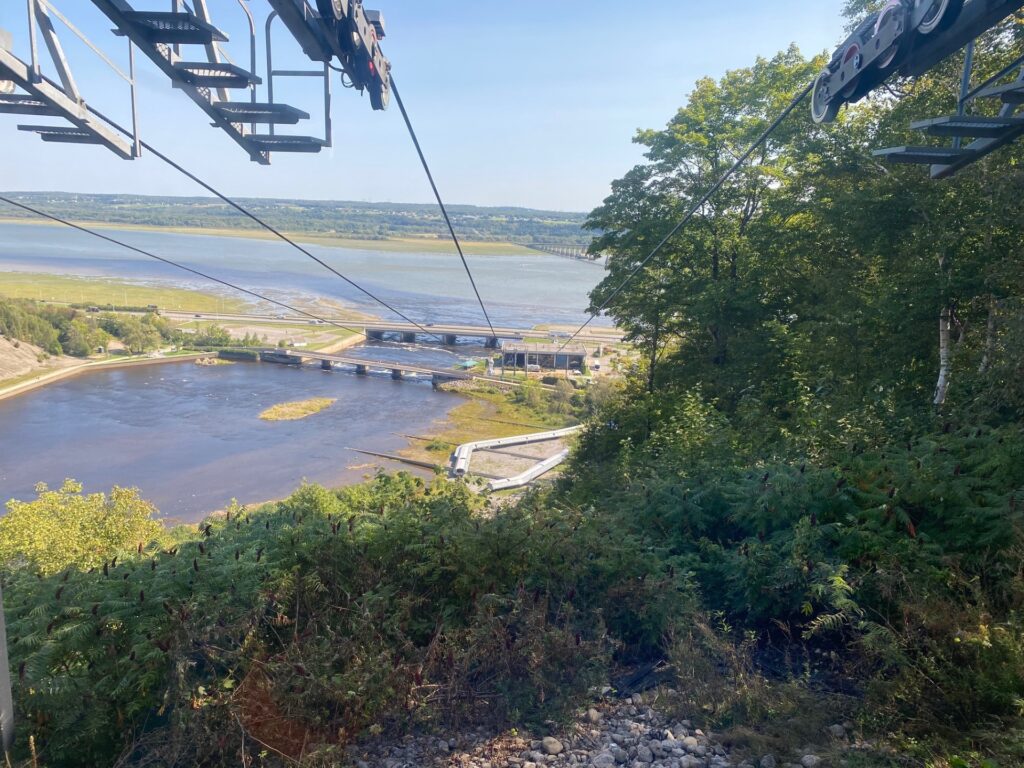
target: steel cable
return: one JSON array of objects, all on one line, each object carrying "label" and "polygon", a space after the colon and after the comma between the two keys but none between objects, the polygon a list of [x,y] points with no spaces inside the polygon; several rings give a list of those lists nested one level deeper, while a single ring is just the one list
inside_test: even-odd
[{"label": "steel cable", "polygon": [[425,156],[393,77],[391,81],[391,87],[407,128],[436,199],[479,304],[492,335],[495,335],[494,328],[453,225],[445,204],[440,194]]},{"label": "steel cable", "polygon": [[354,329],[337,322],[274,299],[195,269],[106,235],[94,230],[0,195],[0,201],[38,216],[61,224],[182,270],[275,305],[293,312],[356,334],[365,337],[365,332]]},{"label": "steel cable", "polygon": [[711,199],[717,192],[771,136],[808,95],[815,85],[811,82],[797,94],[786,108],[740,157],[735,162],[704,194],[690,209],[687,213],[655,247],[626,277],[601,304],[596,310],[592,310],[588,318],[562,345],[558,351],[563,350],[585,330],[596,317],[607,308],[610,304],[685,225],[696,215],[697,211]]},{"label": "steel cable", "polygon": [[[387,302],[345,275],[274,227],[161,152],[147,142],[140,140],[140,144],[144,149],[230,206],[329,271],[366,296],[424,333],[442,341],[440,337],[412,319]],[[132,137],[132,133],[97,110],[87,107],[90,112],[107,122],[127,136]]]}]

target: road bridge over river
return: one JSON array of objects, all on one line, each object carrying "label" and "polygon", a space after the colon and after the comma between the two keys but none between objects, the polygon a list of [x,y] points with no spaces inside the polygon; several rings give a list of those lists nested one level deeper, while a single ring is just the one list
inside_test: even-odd
[{"label": "road bridge over river", "polygon": [[[487,346],[496,347],[499,340],[523,341],[527,338],[547,336],[568,338],[569,333],[542,328],[529,328],[505,326],[496,326],[492,329],[486,326],[455,323],[428,323],[419,325],[403,322],[354,320],[350,318],[337,318],[324,315],[323,320],[357,329],[361,328],[368,338],[380,340],[391,334],[397,334],[401,340],[408,343],[436,338],[446,345],[454,345],[458,339],[474,338],[484,340]],[[306,326],[317,323],[308,317],[286,314],[270,315],[266,314],[196,313],[162,310],[160,315],[173,320],[193,320],[197,319],[227,322],[257,322],[262,323]],[[588,326],[576,336],[580,342],[587,343],[614,344],[622,341],[623,335],[619,329],[599,326]]]},{"label": "road bridge over river", "polygon": [[[548,336],[569,338],[568,333],[543,329],[496,326],[492,329],[487,327],[465,324],[429,324],[419,327],[410,323],[377,321],[364,325],[364,331],[370,339],[383,339],[387,333],[400,334],[402,341],[412,343],[419,339],[437,337],[444,344],[450,346],[455,344],[459,338],[479,338],[485,340],[487,346],[495,348],[500,340],[522,341],[527,338]],[[614,328],[588,327],[576,337],[581,341],[588,341],[607,344],[622,342],[622,332]]]},{"label": "road bridge over river", "polygon": [[[436,387],[446,382],[474,380],[498,385],[520,387],[522,382],[467,371],[409,362],[374,360],[355,355],[326,353],[293,349],[285,350],[274,349],[259,351],[261,362],[300,366],[307,361],[319,361],[323,370],[332,371],[337,366],[350,366],[357,375],[367,375],[372,371],[390,372],[392,380],[400,380],[410,373],[419,376],[431,376],[432,385]],[[553,387],[535,384],[541,389],[553,389]]]}]

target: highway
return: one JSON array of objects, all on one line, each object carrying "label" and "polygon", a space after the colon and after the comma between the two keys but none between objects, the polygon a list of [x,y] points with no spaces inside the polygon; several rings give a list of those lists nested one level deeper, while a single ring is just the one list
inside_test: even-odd
[{"label": "highway", "polygon": [[[494,333],[486,326],[440,323],[434,324],[426,323],[421,327],[440,336],[449,335],[486,338],[493,337],[515,339],[553,335],[558,338],[560,333],[530,328],[495,326]],[[283,313],[267,314],[200,313],[160,310],[161,316],[174,320],[186,321],[197,319],[236,323],[253,322],[298,325],[318,324],[311,318]],[[324,320],[355,329],[403,333],[424,333],[418,327],[410,323],[375,320],[359,320],[323,316]],[[622,332],[616,328],[598,327],[588,327],[579,336],[579,340],[606,343],[617,343],[622,341]],[[562,337],[567,338],[569,333],[561,333]]]}]

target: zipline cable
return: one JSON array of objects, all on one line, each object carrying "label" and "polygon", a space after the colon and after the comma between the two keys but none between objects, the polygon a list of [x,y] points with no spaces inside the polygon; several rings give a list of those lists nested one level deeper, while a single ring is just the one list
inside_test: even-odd
[{"label": "zipline cable", "polygon": [[450,233],[453,241],[471,284],[485,319],[493,336],[496,336],[494,328],[461,245],[460,241],[456,233],[445,204],[441,196],[411,121],[393,77],[391,77],[391,89],[401,113],[420,160]]},{"label": "zipline cable", "polygon": [[811,92],[814,86],[812,81],[797,94],[786,108],[756,140],[714,184],[660,242],[655,247],[626,277],[588,318],[559,348],[560,353],[608,306],[667,244],[696,214],[698,210],[710,200],[717,192],[746,162],[768,139]]},{"label": "zipline cable", "polygon": [[187,272],[291,311],[364,337],[366,333],[339,323],[266,296],[161,256],[49,213],[0,195],[0,201],[38,216],[69,227]]},{"label": "zipline cable", "polygon": [[[440,336],[410,318],[383,299],[377,296],[324,261],[277,229],[164,154],[145,141],[140,140],[140,144],[144,149],[230,206],[329,271],[363,294],[426,334],[434,337],[439,341],[443,341]],[[88,111],[105,121],[130,138],[133,134],[97,110],[87,106]]]}]

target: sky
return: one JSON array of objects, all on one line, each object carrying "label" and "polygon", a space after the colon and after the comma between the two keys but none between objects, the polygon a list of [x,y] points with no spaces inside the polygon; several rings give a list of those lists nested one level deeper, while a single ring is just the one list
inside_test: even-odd
[{"label": "sky", "polygon": [[[808,56],[831,49],[843,38],[842,0],[513,0],[367,0],[385,14],[388,35],[382,46],[446,202],[577,211],[592,210],[608,193],[610,184],[642,159],[642,150],[631,142],[637,129],[664,127],[700,77],[716,77],[795,44]],[[394,202],[434,201],[397,107],[374,113],[366,99],[334,82],[333,147],[317,155],[275,155],[271,167],[256,165],[144,57],[136,56],[141,137],[229,195]],[[46,144],[15,126],[31,122],[59,124],[59,119],[0,115],[0,189],[199,196],[205,192],[150,157],[127,162],[96,146]],[[128,87],[99,58],[56,22],[84,100],[116,119],[130,122]],[[110,34],[110,23],[88,0],[49,0],[126,72],[127,42]],[[322,95],[310,78],[275,82],[275,97],[312,113],[294,132],[323,136]],[[248,64],[248,32],[238,0],[208,0],[213,21],[231,36],[226,50],[236,63]],[[14,34],[14,52],[28,59],[25,2],[0,0],[0,27]],[[279,23],[273,38],[275,68],[312,66]],[[270,8],[265,0],[249,0],[259,31],[259,71],[263,74],[263,25]],[[168,0],[135,0],[135,7],[166,11]]]}]

